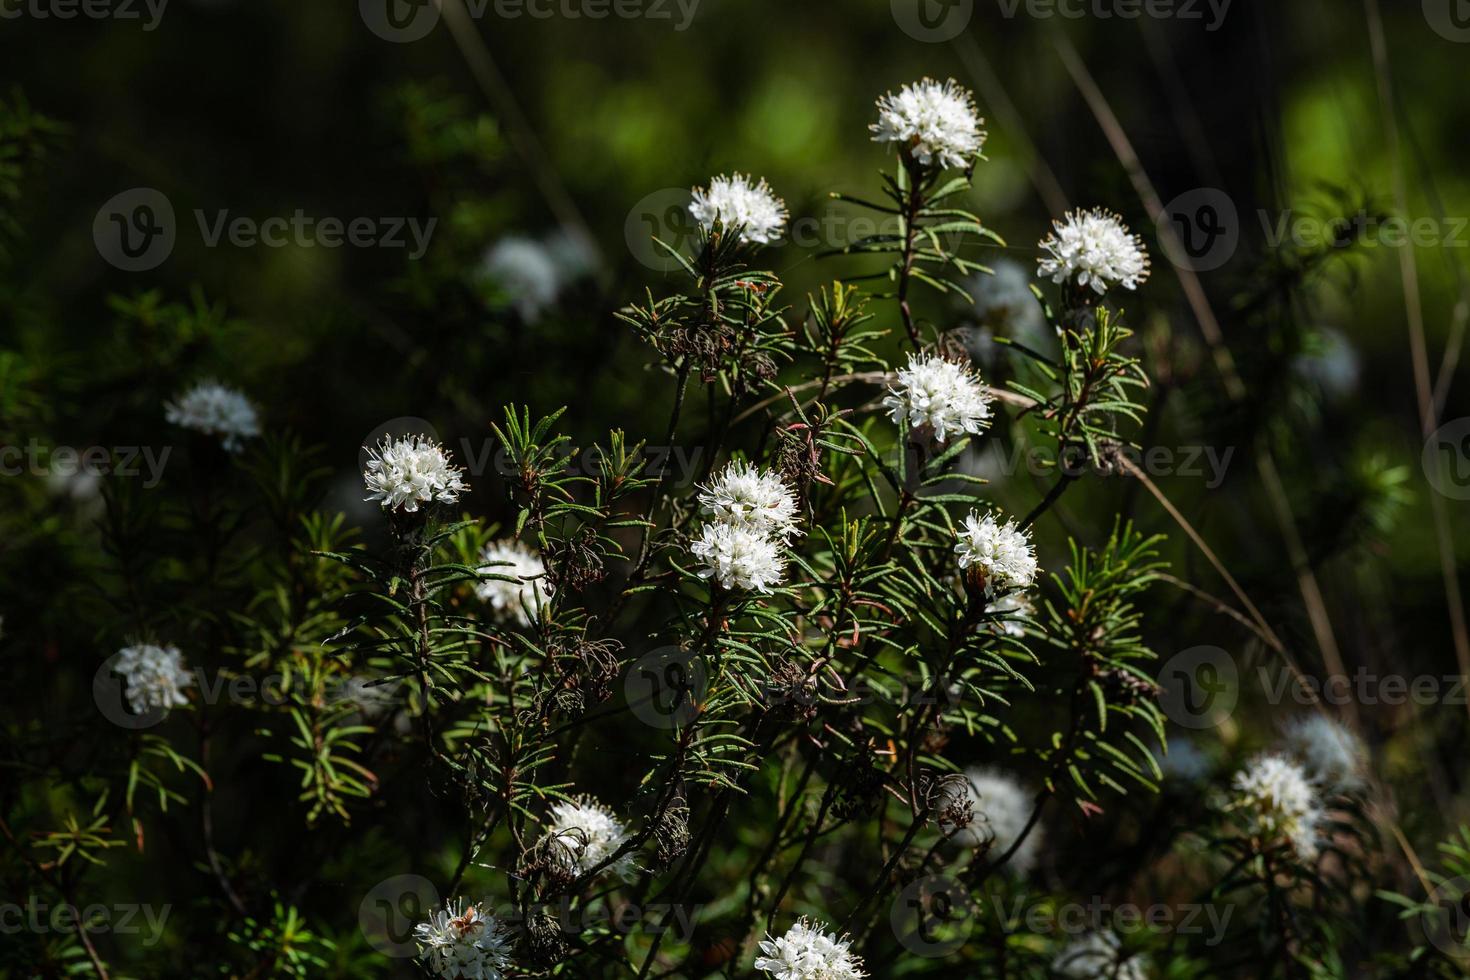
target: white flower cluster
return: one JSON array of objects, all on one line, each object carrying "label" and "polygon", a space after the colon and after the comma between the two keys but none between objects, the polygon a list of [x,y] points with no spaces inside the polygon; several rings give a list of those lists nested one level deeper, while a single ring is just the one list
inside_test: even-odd
[{"label": "white flower cluster", "polygon": [[782,581],[785,573],[784,542],[800,532],[796,526],[797,504],[795,492],[773,472],[760,470],[748,463],[733,462],[699,495],[702,512],[713,517],[690,547],[691,553],[702,562],[701,577],[715,579],[723,588],[768,592]]},{"label": "white flower cluster", "polygon": [[565,288],[587,274],[594,266],[596,258],[591,247],[575,233],[566,232],[554,235],[544,241],[520,236],[508,236],[499,240],[487,250],[480,264],[479,275],[491,281],[508,296],[522,318],[529,323],[535,323],[545,310],[552,306]]},{"label": "white flower cluster", "polygon": [[[1029,792],[1011,775],[992,768],[971,768],[965,772],[965,793],[971,805],[972,821],[969,826],[955,831],[951,839],[967,847],[988,846],[987,858],[994,862],[1011,850],[1025,830],[1035,806],[1035,794]],[[1038,824],[1033,826],[1006,865],[1018,875],[1025,875],[1034,867],[1039,857],[1043,839],[1042,827]]]},{"label": "white flower cluster", "polygon": [[514,621],[522,626],[530,626],[539,608],[555,590],[546,580],[546,567],[539,553],[514,538],[486,544],[481,553],[480,574],[516,578],[515,582],[503,578],[486,578],[477,584],[475,590],[480,599],[489,603],[498,622]]},{"label": "white flower cluster", "polygon": [[754,960],[754,968],[778,980],[856,980],[865,976],[861,958],[850,952],[850,942],[813,925],[806,919],[801,919],[790,927],[784,935],[778,938],[768,937],[759,943],[760,956]]},{"label": "white flower cluster", "polygon": [[1120,939],[1114,932],[1091,932],[1077,938],[1065,945],[1052,962],[1052,971],[1059,976],[1079,980],[1146,980],[1147,974],[1145,959],[1141,956],[1123,956]]},{"label": "white flower cluster", "polygon": [[898,94],[888,93],[876,101],[880,120],[870,126],[874,141],[904,144],[919,162],[927,166],[937,161],[941,166],[962,169],[969,167],[980,152],[986,137],[971,94],[952,79],[942,83],[926,78],[901,88]]},{"label": "white flower cluster", "polygon": [[1349,789],[1361,784],[1367,761],[1367,749],[1357,735],[1326,716],[1315,714],[1295,721],[1288,726],[1286,740],[1289,751],[1303,763],[1309,776],[1320,785],[1335,789]]},{"label": "white flower cluster", "polygon": [[1230,806],[1241,813],[1247,832],[1269,844],[1288,842],[1302,859],[1309,860],[1318,854],[1320,827],[1324,816],[1316,789],[1301,766],[1282,755],[1264,753],[1235,775],[1233,782],[1235,796]]},{"label": "white flower cluster", "polygon": [[1039,246],[1046,254],[1038,260],[1038,273],[1058,283],[1074,278],[1079,286],[1091,287],[1099,296],[1114,284],[1134,290],[1149,277],[1150,263],[1139,236],[1131,234],[1118,216],[1103,209],[1069,211],[1064,220],[1054,221],[1054,231],[1040,242]]},{"label": "white flower cluster", "polygon": [[452,464],[446,451],[436,442],[421,434],[395,439],[386,438],[371,450],[363,473],[369,501],[378,501],[384,509],[400,509],[407,512],[417,512],[421,504],[436,502],[454,503],[467,488],[460,469]]},{"label": "white flower cluster", "polygon": [[258,436],[261,430],[256,408],[241,392],[210,380],[205,380],[196,384],[174,400],[165,404],[165,418],[169,423],[219,438],[227,452],[238,453],[243,449],[244,440]]},{"label": "white flower cluster", "polygon": [[[585,874],[603,862],[628,840],[630,833],[626,825],[612,810],[591,797],[583,797],[573,802],[562,802],[551,807],[551,822],[545,834],[557,859],[569,870],[577,874]],[[614,873],[626,877],[635,869],[634,856],[630,853],[617,858],[609,867]]]},{"label": "white flower cluster", "polygon": [[794,491],[773,472],[761,470],[748,462],[736,461],[729,464],[709,487],[702,487],[699,497],[702,512],[713,517],[716,523],[745,528],[775,539],[785,540],[800,533],[796,526],[798,504]]},{"label": "white flower cluster", "polygon": [[508,929],[492,914],[488,914],[477,904],[462,904],[457,906],[451,901],[441,910],[434,913],[428,921],[415,926],[415,937],[420,949],[420,957],[431,974],[444,980],[501,980],[511,965],[511,943]]},{"label": "white flower cluster", "polygon": [[181,651],[176,647],[143,643],[122,648],[113,661],[111,668],[123,678],[125,693],[131,710],[138,715],[157,709],[166,710],[189,703],[182,690],[193,683],[192,675],[184,666]]},{"label": "white flower cluster", "polygon": [[742,242],[768,244],[778,239],[784,231],[788,215],[784,202],[776,196],[764,178],[755,183],[751,178],[737,172],[730,176],[721,175],[712,178],[708,188],[694,188],[689,211],[707,232],[718,220],[726,229],[737,230]]},{"label": "white flower cluster", "polygon": [[924,426],[931,428],[937,441],[944,444],[952,433],[977,434],[989,426],[991,400],[984,392],[978,375],[967,367],[937,356],[911,354],[907,366],[898,371],[898,385],[885,396],[884,402],[894,423],[900,423],[906,419],[910,428],[917,429]]},{"label": "white flower cluster", "polygon": [[992,513],[982,516],[972,510],[959,533],[955,549],[960,567],[964,569],[974,566],[979,570],[987,594],[994,595],[1002,592],[1028,588],[1033,584],[1038,571],[1038,565],[1032,544],[1026,532],[1017,527],[1013,520],[1002,525]]}]

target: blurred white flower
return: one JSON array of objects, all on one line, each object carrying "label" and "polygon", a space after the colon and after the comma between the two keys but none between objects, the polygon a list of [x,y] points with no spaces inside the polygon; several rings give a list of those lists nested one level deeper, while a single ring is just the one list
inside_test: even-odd
[{"label": "blurred white flower", "polygon": [[[988,846],[987,858],[995,862],[1009,851],[1021,837],[1035,808],[1035,794],[1027,791],[1017,779],[1002,771],[990,768],[970,768],[965,773],[965,791],[972,807],[972,822],[955,832],[951,839],[967,847]],[[1034,867],[1039,856],[1043,838],[1042,828],[1039,823],[1033,826],[1006,865],[1018,875],[1025,875]]]},{"label": "blurred white flower", "polygon": [[753,963],[754,969],[766,973],[777,980],[856,980],[865,976],[861,958],[850,952],[850,942],[828,933],[803,918],[792,925],[784,935],[775,938],[768,936],[758,944],[760,954]]},{"label": "blurred white flower", "polygon": [[973,301],[972,314],[981,326],[989,328],[997,335],[1011,338],[1043,354],[1056,343],[1055,334],[1049,327],[1040,301],[1032,290],[1031,272],[1021,263],[1008,259],[995,261],[991,274],[978,273],[962,282]]},{"label": "blurred white flower", "polygon": [[1029,536],[1011,520],[1002,525],[991,512],[982,516],[973,510],[959,531],[955,549],[961,569],[974,566],[979,569],[987,593],[992,594],[1003,591],[1028,588],[1033,584],[1039,568]]},{"label": "blurred white flower", "polygon": [[1289,843],[1303,859],[1311,860],[1318,852],[1319,829],[1323,816],[1317,791],[1299,765],[1281,755],[1265,754],[1254,759],[1234,777],[1233,786],[1236,794],[1229,809],[1240,811],[1248,834],[1264,839],[1267,844]]},{"label": "blurred white flower", "polygon": [[1286,741],[1289,749],[1304,765],[1311,778],[1329,787],[1348,788],[1360,784],[1367,759],[1367,750],[1358,736],[1337,722],[1323,715],[1316,714],[1295,720],[1287,726]]},{"label": "blurred white flower", "polygon": [[757,184],[748,177],[737,172],[730,176],[717,176],[711,179],[708,189],[695,188],[689,211],[705,230],[709,231],[717,220],[728,229],[738,229],[742,240],[749,243],[767,244],[779,238],[784,231],[788,213],[784,202],[776,196],[763,177]]},{"label": "blurred white flower", "polygon": [[562,288],[593,273],[598,264],[598,252],[595,245],[583,231],[566,228],[559,228],[544,239],[544,247],[557,269],[558,287]]},{"label": "blurred white flower", "polygon": [[46,479],[48,491],[56,496],[65,498],[74,503],[88,508],[101,502],[102,472],[98,469],[85,466],[79,466],[69,472],[55,467],[47,472]]},{"label": "blurred white flower", "polygon": [[1318,386],[1328,398],[1339,402],[1357,392],[1361,371],[1361,357],[1351,341],[1339,330],[1323,327],[1308,335],[1305,349],[1293,359],[1292,366],[1297,375]]},{"label": "blurred white flower", "polygon": [[1214,760],[1193,741],[1170,738],[1167,751],[1159,764],[1166,778],[1186,783],[1196,783],[1206,781],[1214,769]]},{"label": "blurred white flower", "polygon": [[260,435],[260,425],[256,410],[250,401],[240,392],[210,380],[205,380],[196,384],[174,400],[165,404],[165,418],[170,423],[219,438],[224,448],[231,453],[239,453],[243,448],[244,440]]},{"label": "blurred white flower", "polygon": [[140,715],[155,709],[166,710],[189,703],[182,690],[193,684],[192,674],[185,668],[180,650],[173,646],[162,647],[154,644],[141,643],[121,649],[112,664],[112,670],[123,677],[125,694],[132,712]]},{"label": "blurred white flower", "polygon": [[378,501],[384,509],[400,509],[407,512],[416,512],[420,505],[433,502],[454,503],[468,487],[464,482],[461,469],[453,466],[444,448],[422,434],[396,438],[386,438],[370,451],[363,475],[369,495],[365,500]]},{"label": "blurred white flower", "polygon": [[1040,242],[1039,246],[1046,254],[1038,260],[1038,274],[1060,284],[1070,278],[1101,295],[1114,284],[1134,290],[1149,277],[1150,262],[1140,237],[1131,233],[1117,215],[1102,209],[1069,211],[1064,220],[1053,221],[1054,231]]},{"label": "blurred white flower", "polygon": [[1031,599],[1021,592],[1012,592],[989,604],[987,612],[1004,617],[1001,621],[994,623],[991,627],[998,633],[1017,638],[1025,637],[1025,624],[1022,620],[1028,620],[1034,617],[1036,609]]},{"label": "blurred white flower", "polygon": [[764,534],[746,527],[717,523],[703,525],[700,537],[690,544],[691,554],[705,564],[699,573],[702,578],[714,578],[723,588],[768,592],[784,578],[785,559],[777,542]]},{"label": "blurred white flower", "polygon": [[364,676],[350,676],[341,680],[336,689],[332,702],[351,705],[364,719],[376,719],[393,704],[396,682],[378,682],[375,678]]},{"label": "blurred white flower", "polygon": [[1072,980],[1146,980],[1147,974],[1144,957],[1140,956],[1125,957],[1122,952],[1120,938],[1114,933],[1110,931],[1088,933],[1068,942],[1053,960],[1052,969],[1054,973]]},{"label": "blurred white flower", "polygon": [[[560,802],[551,808],[551,820],[545,835],[554,856],[564,867],[577,874],[585,874],[616,852],[630,837],[629,829],[610,809],[591,797],[583,797],[574,802]],[[625,877],[635,870],[634,855],[630,853],[618,857],[607,869]]]},{"label": "blurred white flower", "polygon": [[906,368],[898,370],[897,387],[890,390],[883,402],[895,424],[907,419],[910,428],[931,427],[938,442],[943,443],[953,434],[962,432],[976,434],[988,427],[990,416],[990,399],[983,390],[978,376],[967,367],[937,356],[911,354]]},{"label": "blurred white flower", "polygon": [[745,528],[773,538],[787,539],[799,533],[796,527],[797,503],[795,492],[774,472],[762,470],[747,462],[735,461],[726,466],[712,483],[698,494],[702,512],[712,516],[715,522]]},{"label": "blurred white flower", "polygon": [[480,574],[515,577],[517,581],[498,579],[483,579],[475,588],[477,596],[491,605],[497,619],[502,622],[513,621],[527,627],[533,622],[539,607],[554,590],[546,579],[546,569],[540,554],[518,540],[507,539],[487,544],[481,553]]},{"label": "blurred white flower", "polygon": [[480,266],[481,275],[489,279],[509,297],[521,317],[529,323],[536,322],[544,311],[554,303],[561,287],[560,275],[556,259],[548,249],[533,239],[517,236],[509,236],[498,241],[487,252]]},{"label": "blurred white flower", "polygon": [[493,914],[488,914],[477,904],[456,904],[450,900],[444,908],[434,913],[428,921],[415,926],[414,932],[420,951],[420,957],[431,974],[444,980],[500,980],[511,965],[511,940],[508,930]]},{"label": "blurred white flower", "polygon": [[902,144],[910,150],[914,158],[928,166],[937,160],[944,167],[963,169],[969,167],[979,153],[986,137],[971,94],[952,79],[942,83],[926,78],[918,82],[903,86],[897,95],[890,92],[876,101],[880,119],[869,127],[875,141]]}]

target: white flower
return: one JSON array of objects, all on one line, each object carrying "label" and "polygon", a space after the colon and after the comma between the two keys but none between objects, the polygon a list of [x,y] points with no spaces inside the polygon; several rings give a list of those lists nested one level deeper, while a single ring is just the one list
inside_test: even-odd
[{"label": "white flower", "polygon": [[856,980],[865,976],[861,958],[850,952],[850,942],[828,933],[803,918],[792,925],[784,935],[778,938],[768,937],[759,943],[760,955],[754,961],[754,969],[767,973],[777,980]]},{"label": "white flower", "polygon": [[[608,808],[591,797],[583,797],[574,802],[561,802],[551,808],[552,821],[545,833],[555,856],[565,867],[577,874],[584,874],[601,864],[631,837],[626,825]],[[634,855],[630,853],[620,857],[609,866],[614,873],[625,876],[634,870]]]},{"label": "white flower", "polygon": [[1265,839],[1268,843],[1289,842],[1301,857],[1308,860],[1316,856],[1318,849],[1319,826],[1323,818],[1316,790],[1301,767],[1284,756],[1266,754],[1256,758],[1234,777],[1233,784],[1236,795],[1229,808],[1242,811],[1247,831],[1253,836]]},{"label": "white flower", "polygon": [[1351,396],[1357,391],[1362,370],[1361,357],[1349,338],[1340,331],[1329,327],[1322,327],[1307,336],[1303,351],[1293,358],[1292,365],[1294,372],[1321,389],[1324,394],[1333,401],[1341,401]]},{"label": "white flower", "polygon": [[193,683],[192,674],[185,668],[180,650],[173,646],[163,647],[144,643],[121,648],[113,662],[112,669],[123,678],[126,696],[131,710],[140,715],[156,709],[166,710],[189,703],[182,690]]},{"label": "white flower", "polygon": [[755,184],[747,177],[737,172],[728,177],[723,175],[712,178],[708,189],[694,188],[689,211],[707,232],[717,220],[728,229],[739,229],[740,238],[747,243],[767,244],[779,238],[784,231],[788,214],[784,201],[777,197],[763,177]]},{"label": "white flower", "polygon": [[544,310],[553,304],[561,287],[560,271],[556,257],[545,246],[529,238],[510,236],[497,241],[487,252],[481,264],[481,274],[490,279],[508,295],[523,319],[528,322],[536,322]]},{"label": "white flower", "polygon": [[1140,956],[1125,957],[1122,953],[1120,940],[1114,932],[1092,932],[1077,938],[1068,943],[1052,961],[1052,971],[1059,975],[1074,980],[1145,980],[1147,974],[1144,958]]},{"label": "white flower", "polygon": [[1132,291],[1149,277],[1150,264],[1140,236],[1131,234],[1118,216],[1102,209],[1070,211],[1063,220],[1053,222],[1054,231],[1040,242],[1039,246],[1046,254],[1038,260],[1038,273],[1059,284],[1074,276],[1079,286],[1090,286],[1097,294],[1103,294],[1110,285],[1118,284]]},{"label": "white flower", "polygon": [[504,925],[492,914],[488,914],[477,904],[456,904],[450,900],[443,909],[434,913],[428,921],[415,926],[415,938],[420,948],[420,957],[433,975],[448,980],[501,980],[511,963],[509,934]]},{"label": "white flower", "polygon": [[928,166],[936,160],[944,167],[966,169],[979,153],[986,137],[971,94],[952,79],[942,83],[926,78],[919,82],[903,86],[896,96],[891,92],[878,99],[879,122],[870,125],[874,141],[906,144],[917,160]]},{"label": "white flower", "polygon": [[490,604],[499,621],[504,622],[513,620],[523,626],[531,625],[539,607],[554,590],[546,580],[546,569],[540,554],[514,538],[487,544],[481,553],[480,573],[487,575],[515,577],[515,582],[499,579],[484,579],[476,587],[477,596]]},{"label": "white flower", "polygon": [[1025,623],[1021,620],[1033,618],[1036,611],[1034,603],[1027,596],[1020,592],[1012,592],[989,604],[987,612],[1003,617],[1000,621],[991,625],[994,631],[1011,637],[1022,638],[1025,634]]},{"label": "white flower", "polygon": [[1293,754],[1302,761],[1312,778],[1330,787],[1345,788],[1360,784],[1367,754],[1366,748],[1356,735],[1328,717],[1318,714],[1295,720],[1288,726],[1286,740]]},{"label": "white flower", "polygon": [[1214,760],[1193,741],[1171,739],[1168,744],[1168,750],[1160,764],[1166,778],[1186,783],[1196,783],[1205,781],[1214,770]]},{"label": "white flower", "polygon": [[339,683],[332,699],[336,703],[349,705],[365,719],[375,719],[391,706],[394,700],[395,683],[387,683],[375,682],[374,678],[363,676],[353,676],[342,679]]},{"label": "white flower", "polygon": [[421,434],[395,439],[386,437],[378,446],[369,451],[369,459],[364,469],[364,479],[369,495],[366,499],[379,501],[384,509],[401,509],[408,512],[416,512],[420,505],[433,502],[454,503],[467,488],[460,469],[452,465],[446,451],[437,443]]},{"label": "white flower", "polygon": [[[955,832],[951,839],[967,847],[988,846],[987,857],[992,861],[998,860],[1014,846],[1029,823],[1035,807],[1035,794],[1028,792],[1012,775],[990,768],[971,768],[965,772],[965,793],[971,804],[972,820],[968,826]],[[1017,874],[1024,875],[1034,867],[1039,855],[1043,838],[1040,823],[1034,825],[1006,864]]]},{"label": "white flower", "polygon": [[959,533],[955,549],[960,568],[979,567],[987,593],[1026,588],[1034,583],[1038,567],[1032,544],[1026,532],[1018,528],[1013,520],[1001,525],[990,512],[982,516],[972,510]]},{"label": "white flower", "polygon": [[702,489],[699,499],[703,513],[712,515],[717,523],[746,528],[773,538],[786,539],[799,533],[796,527],[797,502],[795,492],[773,472],[761,470],[747,462],[731,462],[708,487]]},{"label": "white flower", "polygon": [[165,417],[168,422],[206,434],[219,437],[224,448],[231,453],[238,453],[243,447],[244,440],[259,435],[261,430],[256,409],[241,392],[206,379],[196,384],[173,401],[165,404]]},{"label": "white flower", "polygon": [[963,286],[973,299],[973,316],[982,326],[990,328],[997,335],[1011,338],[1033,349],[1041,351],[1055,343],[1055,334],[1048,326],[1042,304],[1032,290],[1032,272],[1021,263],[1008,259],[1000,259],[995,262],[991,273],[979,272],[963,281]]},{"label": "white flower", "polygon": [[769,537],[747,527],[718,523],[703,525],[700,537],[690,545],[691,554],[705,564],[699,573],[701,577],[716,579],[723,588],[768,592],[782,581],[785,571],[785,559],[777,542]]},{"label": "white flower", "polygon": [[938,443],[946,442],[950,434],[962,432],[976,434],[988,427],[990,415],[990,398],[984,393],[978,376],[967,367],[937,356],[911,354],[906,368],[898,370],[898,387],[889,391],[883,400],[893,421],[897,424],[906,418],[910,427],[931,426]]}]

